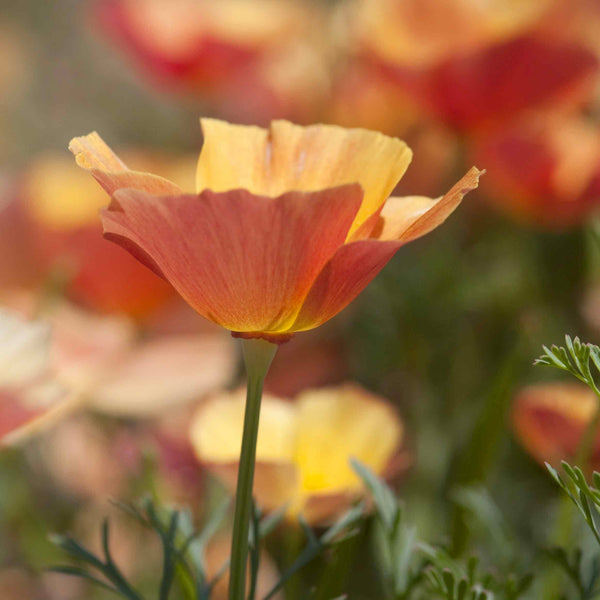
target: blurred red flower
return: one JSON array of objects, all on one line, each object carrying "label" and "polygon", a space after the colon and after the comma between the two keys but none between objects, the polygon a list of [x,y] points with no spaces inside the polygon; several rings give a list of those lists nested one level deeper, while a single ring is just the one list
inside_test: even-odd
[{"label": "blurred red flower", "polygon": [[489,198],[500,208],[521,220],[546,227],[562,228],[577,224],[600,207],[600,127],[580,117],[558,115],[520,121],[512,126],[482,135],[472,140],[471,157],[486,164],[489,175],[487,190]]},{"label": "blurred red flower", "polygon": [[[594,415],[598,401],[594,393],[585,384],[559,383],[536,384],[524,389],[517,395],[513,410],[513,426],[518,439],[527,451],[540,463],[546,462],[559,467],[561,460],[574,461],[585,430]],[[590,465],[593,470],[600,470],[600,435],[597,434],[592,450]]]}]

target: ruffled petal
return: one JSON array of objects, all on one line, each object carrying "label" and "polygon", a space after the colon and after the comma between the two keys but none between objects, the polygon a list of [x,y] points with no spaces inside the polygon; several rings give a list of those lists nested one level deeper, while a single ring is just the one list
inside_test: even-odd
[{"label": "ruffled petal", "polygon": [[87,135],[72,139],[69,145],[69,149],[75,156],[77,164],[90,172],[111,197],[116,190],[123,188],[132,188],[159,195],[180,194],[182,190],[175,184],[164,178],[148,173],[132,171],[125,165],[95,131]]},{"label": "ruffled petal", "polygon": [[379,221],[375,226],[371,234],[372,237],[382,240],[398,240],[405,243],[421,237],[441,225],[458,206],[467,193],[477,188],[479,179],[484,172],[474,167],[469,170],[465,176],[452,187],[450,191],[440,198],[434,199],[419,196],[395,197],[388,199],[381,212]]},{"label": "ruffled petal", "polygon": [[299,331],[311,329],[318,326],[333,317],[344,308],[365,288],[387,263],[402,245],[426,234],[441,224],[458,205],[466,193],[476,188],[481,171],[473,168],[439,201],[412,196],[404,206],[402,198],[394,199],[390,209],[386,210],[385,206],[371,234],[372,238],[354,241],[340,247],[320,273],[305,300],[296,320],[290,330]]},{"label": "ruffled petal", "polygon": [[289,190],[314,191],[356,182],[364,189],[364,199],[350,231],[350,235],[356,230],[382,205],[406,170],[412,158],[412,152],[404,142],[377,132],[361,129],[350,129],[329,125],[298,126],[283,120],[273,121],[269,130],[253,126],[232,125],[226,122],[212,119],[202,119],[204,143],[199,160],[197,174],[197,191],[208,189],[219,191],[243,188],[260,195],[277,196]]},{"label": "ruffled petal", "polygon": [[344,241],[362,200],[362,190],[356,184],[315,192],[289,192],[275,199],[253,195],[244,189],[218,193],[207,190],[200,194],[156,197],[136,190],[122,190],[115,193],[116,203],[102,214],[106,236],[124,247],[168,280],[196,311],[210,320],[235,332],[279,333],[289,330],[313,282],[326,263]]}]

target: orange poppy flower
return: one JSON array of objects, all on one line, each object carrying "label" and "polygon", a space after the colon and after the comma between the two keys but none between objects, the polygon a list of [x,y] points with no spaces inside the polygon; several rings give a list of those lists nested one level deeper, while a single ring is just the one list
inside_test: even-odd
[{"label": "orange poppy flower", "polygon": [[[22,210],[29,226],[27,230],[29,245],[34,248],[39,262],[46,272],[50,269],[62,269],[66,275],[68,295],[91,308],[104,312],[124,312],[138,318],[147,318],[175,298],[169,286],[155,277],[124,252],[104,240],[97,213],[106,201],[101,189],[65,157],[45,155],[34,161],[23,175],[19,191]],[[135,157],[148,166],[160,165],[177,179],[181,179],[181,165],[186,164],[186,158],[166,159],[135,153]],[[194,179],[190,177],[190,190]]]},{"label": "orange poppy flower", "polygon": [[362,291],[401,246],[431,231],[446,219],[467,192],[477,187],[480,171],[473,167],[446,195],[438,199],[419,197],[387,198],[410,163],[411,151],[403,142],[375,132],[321,125],[302,127],[283,121],[273,121],[269,130],[206,119],[202,121],[204,142],[197,169],[197,194],[183,194],[177,186],[162,177],[130,170],[95,133],[72,140],[70,147],[81,167],[88,169],[114,200],[102,214],[105,236],[119,244],[170,283],[199,314],[233,332],[235,336],[283,342],[297,332],[315,328],[337,314]]},{"label": "orange poppy flower", "polygon": [[486,162],[492,185],[488,186],[491,200],[501,209],[524,221],[547,227],[562,228],[574,225],[586,218],[600,206],[600,128],[577,116],[554,116],[520,121],[515,126],[497,131],[473,140],[471,151],[474,158]]},{"label": "orange poppy flower", "polygon": [[[573,460],[576,454],[587,426],[593,417],[598,400],[593,392],[586,385],[574,383],[548,383],[533,385],[522,390],[517,396],[513,411],[513,425],[518,438],[527,451],[540,463],[547,462],[557,467],[562,460]],[[590,465],[594,470],[600,470],[600,439],[598,435],[592,449]]]},{"label": "orange poppy flower", "polygon": [[[132,56],[143,70],[162,85],[197,95],[213,103],[220,113],[236,119],[267,121],[275,115],[302,118],[315,111],[328,83],[324,67],[326,60],[322,35],[314,35],[323,20],[322,11],[313,3],[290,0],[220,0],[216,3],[191,0],[96,0],[93,16],[116,43]],[[241,94],[244,98],[244,103],[236,102]]]},{"label": "orange poppy flower", "polygon": [[461,0],[446,2],[415,0],[363,0],[354,15],[357,42],[361,45],[365,54],[377,60],[392,81],[413,98],[415,105],[456,128],[469,131],[488,127],[527,111],[555,106],[574,106],[591,101],[600,63],[592,50],[575,31],[569,36],[549,30],[547,22],[552,20],[560,2],[556,0],[514,3],[501,2],[479,3]]},{"label": "orange poppy flower", "polygon": [[[261,420],[259,427],[254,493],[260,505],[268,511],[287,505],[289,514],[294,517],[300,513],[311,523],[319,523],[336,517],[364,492],[360,479],[352,470],[349,461],[353,457],[366,464],[378,474],[387,477],[395,475],[407,466],[407,455],[401,451],[404,437],[403,424],[391,406],[382,399],[355,385],[347,385],[304,391],[293,402],[268,395],[263,396]],[[201,406],[193,420],[190,434],[197,458],[220,478],[231,491],[235,491],[245,404],[245,394],[241,391],[216,395]]]}]

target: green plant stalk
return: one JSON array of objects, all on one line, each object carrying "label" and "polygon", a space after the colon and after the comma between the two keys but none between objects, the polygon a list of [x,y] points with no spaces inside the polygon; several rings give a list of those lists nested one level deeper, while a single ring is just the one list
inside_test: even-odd
[{"label": "green plant stalk", "polygon": [[229,600],[245,600],[246,575],[249,541],[249,530],[252,508],[252,495],[258,432],[263,385],[267,373],[278,346],[261,339],[242,339],[242,348],[247,374],[247,392],[242,442],[238,473],[231,555],[229,591]]},{"label": "green plant stalk", "polygon": [[[591,420],[587,425],[576,453],[574,465],[580,466],[585,473],[589,467],[593,446],[600,421],[600,395],[596,392],[597,399],[595,412]],[[561,500],[559,508],[558,524],[554,541],[554,545],[568,549],[571,545],[574,512],[571,501],[566,495]],[[556,573],[551,571],[545,582],[543,597],[552,600],[558,597],[557,590],[558,589]]]}]

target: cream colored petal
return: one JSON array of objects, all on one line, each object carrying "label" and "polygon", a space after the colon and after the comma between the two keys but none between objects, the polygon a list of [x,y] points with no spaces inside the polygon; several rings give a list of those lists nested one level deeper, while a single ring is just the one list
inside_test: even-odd
[{"label": "cream colored petal", "polygon": [[48,325],[40,322],[28,321],[15,312],[0,308],[0,387],[23,385],[42,374],[48,366],[50,337],[50,329]]},{"label": "cream colored petal", "polygon": [[479,179],[485,172],[472,167],[445,195],[437,199],[433,199],[420,196],[396,197],[390,198],[382,208],[379,220],[370,236],[383,241],[388,240],[398,240],[404,242],[408,242],[427,234],[443,223],[458,206],[467,193],[477,188]]},{"label": "cream colored petal", "polygon": [[181,190],[178,186],[164,178],[148,173],[129,170],[125,164],[110,148],[96,131],[84,136],[73,138],[69,144],[69,149],[75,157],[77,165],[90,172],[107,193],[112,196],[116,190],[123,188],[131,188],[144,191],[158,195],[180,194]]},{"label": "cream colored petal", "polygon": [[0,440],[0,445],[11,446],[16,446],[24,443],[32,437],[45,432],[83,406],[85,397],[76,390],[68,394],[54,382],[49,381],[40,384],[27,391],[27,396],[24,400],[24,405],[32,410],[32,417],[5,435]]},{"label": "cream colored petal", "polygon": [[[299,475],[296,466],[288,462],[271,462],[256,460],[253,490],[253,495],[260,508],[267,511],[273,511],[285,506],[294,506],[298,497],[299,483]],[[235,462],[206,462],[202,464],[222,482],[231,495],[235,495],[238,471],[237,457]],[[290,515],[297,513],[290,511]]]},{"label": "cream colored petal", "polygon": [[[192,421],[190,435],[197,457],[203,462],[217,463],[238,462],[241,445],[245,405],[245,390],[241,389],[234,392],[217,395],[209,399],[198,410]],[[290,462],[293,457],[294,423],[295,411],[294,405],[281,399],[266,395],[262,401],[257,450],[257,460],[264,462]]]},{"label": "cream colored petal", "polygon": [[403,432],[402,424],[392,407],[376,396],[355,385],[347,385],[339,387],[307,391],[298,397],[298,418],[295,460],[301,474],[302,491],[307,494],[331,492],[355,489],[360,486],[359,479],[348,464],[351,457],[356,458],[378,473],[382,473],[390,459],[401,443]]},{"label": "cream colored petal", "polygon": [[198,399],[207,393],[227,384],[232,376],[235,365],[235,352],[229,336],[220,334],[195,336],[188,335],[163,336],[138,345],[108,370],[108,376],[95,386],[91,395],[91,406],[104,413],[125,416],[146,417],[163,413],[178,405]]},{"label": "cream colored petal", "polygon": [[412,152],[404,142],[377,132],[361,129],[347,129],[331,125],[314,125],[302,127],[283,120],[273,121],[269,130],[253,126],[234,125],[214,119],[201,119],[204,141],[197,168],[197,192],[208,188],[217,191],[243,188],[257,194],[276,196],[290,190],[313,191],[351,183],[359,183],[364,191],[363,201],[349,234],[349,238],[370,215],[377,211],[392,191],[406,170],[412,158]]},{"label": "cream colored petal", "polygon": [[318,493],[312,494],[306,499],[301,508],[301,512],[304,519],[311,525],[326,525],[336,520],[340,515],[351,507],[358,495],[356,490],[351,492],[347,491],[328,493]]},{"label": "cream colored petal", "polygon": [[380,221],[377,227],[376,234],[376,238],[384,240],[391,240],[398,239],[401,235],[411,224],[434,206],[440,200],[422,196],[408,196],[404,197],[390,197],[386,202],[380,214]]}]

